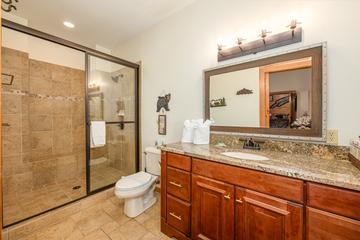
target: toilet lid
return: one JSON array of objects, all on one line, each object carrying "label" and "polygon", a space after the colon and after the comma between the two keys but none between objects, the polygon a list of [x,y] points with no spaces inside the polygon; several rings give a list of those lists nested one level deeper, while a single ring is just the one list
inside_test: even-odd
[{"label": "toilet lid", "polygon": [[128,176],[123,176],[116,184],[115,188],[119,190],[129,190],[140,187],[146,184],[150,181],[152,176],[150,176],[152,175],[142,171]]}]

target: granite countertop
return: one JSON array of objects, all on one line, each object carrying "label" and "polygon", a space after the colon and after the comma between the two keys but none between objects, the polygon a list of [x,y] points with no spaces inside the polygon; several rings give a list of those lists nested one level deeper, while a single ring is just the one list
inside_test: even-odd
[{"label": "granite countertop", "polygon": [[[274,151],[264,150],[257,151],[255,150],[235,149],[220,147],[213,145],[196,145],[188,143],[176,143],[160,146],[161,150],[190,156],[226,164],[242,167],[285,176],[339,187],[360,191],[360,170],[353,166],[349,160],[339,159],[323,159],[311,156],[299,154],[293,154]],[[269,160],[262,161],[244,160],[228,157],[221,154],[223,152],[229,152],[231,151],[238,151],[266,156]]]}]

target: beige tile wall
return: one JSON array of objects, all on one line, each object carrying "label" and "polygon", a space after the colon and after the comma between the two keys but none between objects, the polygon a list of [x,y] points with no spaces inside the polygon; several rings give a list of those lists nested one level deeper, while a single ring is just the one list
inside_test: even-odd
[{"label": "beige tile wall", "polygon": [[[135,156],[135,132],[135,124],[126,124],[124,129],[120,130],[117,126],[113,126],[113,131],[111,131],[111,144],[108,146],[109,150],[110,159],[117,159],[114,161],[112,161],[112,166],[123,171],[123,172],[127,174],[131,174],[136,171]],[[119,87],[119,95],[118,99],[123,102],[125,113],[124,121],[135,121],[135,71],[131,68],[125,67],[111,74],[112,75],[122,75],[118,83]]]},{"label": "beige tile wall", "polygon": [[3,47],[2,58],[2,72],[15,75],[14,82],[11,86],[4,86],[2,94],[3,98],[3,121],[10,124],[10,127],[4,127],[3,137],[4,193],[4,219],[6,224],[19,220],[22,216],[13,216],[16,208],[26,208],[21,203],[19,207],[17,200],[32,192],[46,189],[43,196],[43,206],[36,206],[34,212],[42,211],[47,208],[51,208],[61,203],[71,200],[71,196],[56,196],[60,199],[46,204],[46,192],[51,193],[51,188],[56,188],[58,184],[63,184],[65,180],[78,179],[85,189],[85,94],[85,75],[84,71],[30,59],[27,53]]},{"label": "beige tile wall", "polygon": [[[136,171],[135,150],[135,124],[125,124],[124,129],[120,129],[118,125],[114,124],[107,124],[106,129],[107,143],[105,147],[95,148],[90,150],[90,159],[97,159],[103,157],[109,160],[104,165],[111,167],[107,168],[110,176],[114,171],[110,168],[118,169],[118,178],[110,178],[105,184],[111,184],[114,179],[118,180],[123,175],[128,175],[133,173]],[[112,91],[106,91],[109,89],[103,88],[101,83],[97,93],[103,93],[108,102],[102,106],[110,109],[102,109],[102,111],[108,114],[105,118],[106,121],[135,121],[135,73],[134,69],[125,67],[120,70],[110,74],[105,72],[98,71],[97,76],[101,76],[102,78],[100,82],[107,82],[107,86],[110,82]],[[125,117],[120,117],[116,115],[117,101],[121,101],[124,108]],[[106,169],[101,166],[91,166],[91,172],[95,174],[97,172],[105,174]],[[110,80],[110,76],[116,76],[121,75],[121,76],[117,83]],[[90,108],[90,112],[94,112],[97,110]],[[94,113],[89,115],[97,116],[98,114]]]}]

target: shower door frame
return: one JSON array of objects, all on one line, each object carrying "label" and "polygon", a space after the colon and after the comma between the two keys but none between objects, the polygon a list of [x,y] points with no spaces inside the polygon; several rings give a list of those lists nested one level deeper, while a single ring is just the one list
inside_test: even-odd
[{"label": "shower door frame", "polygon": [[90,185],[91,181],[90,156],[90,125],[91,121],[90,117],[89,98],[88,86],[90,78],[90,57],[95,57],[128,67],[133,68],[135,71],[135,116],[133,121],[126,121],[106,122],[106,124],[135,124],[135,156],[136,172],[138,172],[140,168],[140,154],[139,147],[140,149],[139,132],[139,96],[139,64],[137,68],[125,65],[122,61],[119,61],[113,58],[110,59],[98,54],[85,52],[85,65],[86,83],[85,98],[86,128],[86,181],[87,193],[88,195],[100,192],[107,189],[114,187],[115,183],[110,184],[96,189],[91,191]]},{"label": "shower door frame", "polygon": [[[32,28],[11,21],[3,18],[1,18],[1,26],[6,28],[32,36],[70,48],[84,53],[85,57],[85,75],[86,79],[84,89],[85,87],[85,101],[86,147],[86,168],[86,195],[75,200],[70,201],[66,203],[49,209],[5,226],[1,223],[0,227],[4,228],[12,226],[49,212],[85,198],[91,195],[107,189],[113,187],[115,183],[105,186],[94,191],[90,191],[90,174],[88,150],[90,142],[88,136],[88,86],[88,72],[89,68],[88,63],[88,59],[89,55],[97,57],[135,69],[135,137],[136,171],[139,171],[140,165],[140,98],[139,82],[140,72],[140,65],[114,56],[73,42]],[[0,171],[2,168],[2,155],[0,155]],[[3,195],[3,190],[0,186],[0,200]],[[2,172],[0,172],[0,184],[2,180]],[[1,210],[0,213],[2,213],[2,207],[0,203]],[[2,136],[0,131],[0,133],[0,139]]]}]

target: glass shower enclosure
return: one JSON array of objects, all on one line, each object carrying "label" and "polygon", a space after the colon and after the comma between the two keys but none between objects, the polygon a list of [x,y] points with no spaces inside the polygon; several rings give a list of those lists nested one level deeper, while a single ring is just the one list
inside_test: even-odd
[{"label": "glass shower enclosure", "polygon": [[138,65],[127,61],[9,21],[2,20],[2,69],[1,88],[2,124],[1,129],[3,170],[2,174],[3,186],[3,225],[6,227],[75,201],[112,186],[123,176],[138,172],[139,164]]},{"label": "glass shower enclosure", "polygon": [[137,128],[137,86],[136,82],[137,74],[136,69],[122,65],[116,62],[90,55],[87,58],[88,72],[87,92],[88,100],[88,112],[87,116],[88,136],[87,152],[88,156],[88,174],[89,183],[88,187],[90,192],[96,191],[112,184],[117,181],[123,176],[135,173],[138,169],[138,141],[136,136]]}]

